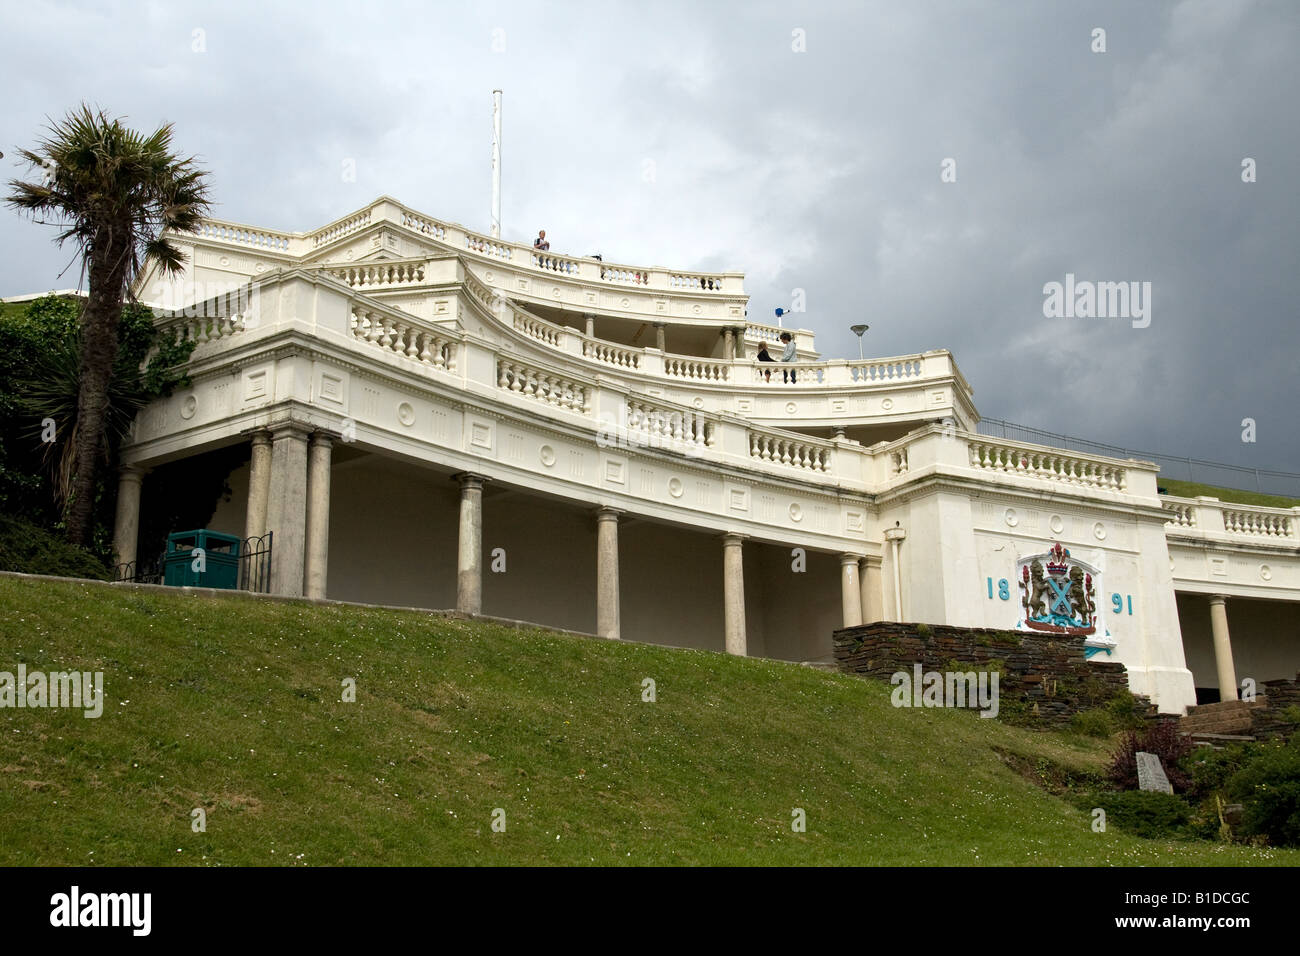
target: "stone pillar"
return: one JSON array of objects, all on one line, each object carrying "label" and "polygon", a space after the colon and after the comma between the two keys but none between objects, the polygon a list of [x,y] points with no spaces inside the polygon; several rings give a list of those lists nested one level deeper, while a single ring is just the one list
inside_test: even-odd
[{"label": "stone pillar", "polygon": [[265,430],[257,430],[251,437],[251,452],[249,478],[249,485],[244,534],[245,539],[261,537],[267,530],[267,518],[270,483],[272,450],[270,434]]},{"label": "stone pillar", "polygon": [[319,431],[312,435],[308,452],[307,492],[308,498],[306,522],[305,569],[305,595],[310,598],[326,598],[330,502],[330,478],[332,437]]},{"label": "stone pillar", "polygon": [[1237,685],[1226,610],[1226,598],[1223,594],[1209,597],[1210,613],[1214,654],[1218,678],[1221,701],[1238,700]]},{"label": "stone pillar", "polygon": [[[117,496],[114,535],[114,549],[118,564],[133,564],[137,559],[141,487],[145,469],[134,465],[123,465],[119,471],[119,483]],[[130,572],[139,571],[134,567]]]},{"label": "stone pillar", "polygon": [[482,493],[484,477],[471,473],[461,473],[453,477],[459,481],[461,491],[459,517],[457,572],[457,610],[466,614],[480,614],[482,610]]},{"label": "stone pillar", "polygon": [[304,579],[306,528],[308,430],[299,423],[287,423],[271,428],[271,461],[266,528],[273,533],[271,563],[271,592],[279,595],[299,597],[303,595]]},{"label": "stone pillar", "polygon": [[666,340],[665,323],[661,322],[655,322],[656,348],[662,352],[666,352]]},{"label": "stone pillar", "polygon": [[594,337],[594,322],[595,318],[594,314],[587,313],[585,316],[585,332],[588,337]]},{"label": "stone pillar", "polygon": [[619,549],[618,542],[618,523],[621,512],[610,507],[601,507],[597,513],[597,564],[596,611],[597,635],[604,638],[620,639]]},{"label": "stone pillar", "polygon": [[747,648],[743,570],[743,535],[728,533],[723,536],[724,610],[724,635],[726,653],[746,657]]},{"label": "stone pillar", "polygon": [[906,536],[905,530],[896,526],[895,528],[887,529],[884,536],[890,543],[892,549],[891,558],[894,605],[894,614],[893,619],[896,623],[905,621],[902,605],[901,570],[901,545]]},{"label": "stone pillar", "polygon": [[868,556],[860,560],[861,612],[864,624],[884,620],[882,581],[882,558],[877,556]]},{"label": "stone pillar", "polygon": [[854,627],[863,623],[862,612],[862,598],[858,572],[860,556],[845,553],[841,555],[841,582],[843,627]]},{"label": "stone pillar", "polygon": [[724,345],[722,357],[725,361],[734,358],[735,353],[734,338],[734,332],[732,328],[727,328],[723,330],[724,341]]}]

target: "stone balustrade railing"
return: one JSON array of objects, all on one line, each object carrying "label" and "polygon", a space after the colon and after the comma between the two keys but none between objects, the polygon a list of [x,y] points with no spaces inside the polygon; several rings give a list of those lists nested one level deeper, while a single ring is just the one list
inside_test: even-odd
[{"label": "stone balustrade railing", "polygon": [[545,252],[534,251],[531,256],[532,265],[542,270],[569,275],[577,275],[580,270],[580,264],[577,260]]},{"label": "stone balustrade railing", "polygon": [[256,323],[256,313],[243,312],[218,316],[214,315],[188,316],[181,313],[157,322],[156,326],[161,336],[175,340],[194,342],[198,345],[232,336],[245,330]]},{"label": "stone balustrade railing", "polygon": [[570,256],[549,252],[537,252],[532,246],[483,235],[456,224],[438,220],[409,208],[385,196],[361,211],[312,232],[277,232],[214,219],[205,221],[199,232],[204,239],[252,247],[297,257],[321,249],[374,223],[386,220],[427,235],[473,256],[547,274],[561,274],[585,281],[645,287],[670,293],[712,296],[744,296],[742,273],[694,273],[602,261],[592,257]]},{"label": "stone balustrade railing", "polygon": [[1166,524],[1179,528],[1193,529],[1197,527],[1196,516],[1196,502],[1193,500],[1173,498],[1162,496],[1162,508],[1167,514]]},{"label": "stone balustrade railing", "polygon": [[1126,491],[1127,470],[1110,459],[1056,450],[1045,450],[1041,447],[1009,441],[992,441],[974,437],[968,441],[970,465],[978,470],[998,472],[1070,485],[1117,491]]},{"label": "stone balustrade railing", "polygon": [[640,370],[641,366],[641,351],[619,346],[605,341],[583,337],[583,356],[592,361],[632,371]]},{"label": "stone balustrade railing", "polygon": [[328,225],[308,235],[313,248],[319,247],[335,240],[351,234],[369,225],[372,217],[372,210],[368,209],[359,213]]},{"label": "stone balustrade railing", "polygon": [[750,457],[757,460],[776,463],[811,472],[826,473],[831,470],[834,443],[805,437],[797,437],[764,429],[748,428],[747,433]]},{"label": "stone balustrade railing", "polygon": [[1295,539],[1295,515],[1268,509],[1240,506],[1222,508],[1225,531],[1229,534],[1251,535],[1276,538]]},{"label": "stone balustrade railing", "polygon": [[629,436],[634,442],[655,447],[681,444],[697,451],[711,447],[716,443],[717,426],[716,417],[688,408],[670,406],[636,397],[629,397],[626,403],[626,420]]},{"label": "stone balustrade railing", "polygon": [[218,241],[276,253],[291,253],[293,241],[297,237],[293,234],[274,232],[234,223],[215,220],[205,220],[198,229],[198,235],[204,239]]},{"label": "stone balustrade railing", "polygon": [[726,362],[667,354],[664,358],[664,374],[669,377],[702,382],[726,382],[730,380],[730,364]]},{"label": "stone balustrade railing", "polygon": [[392,288],[422,283],[426,275],[426,260],[377,260],[342,266],[332,266],[327,269],[330,274],[360,291]]},{"label": "stone balustrade railing", "polygon": [[589,387],[577,381],[514,359],[499,356],[497,360],[497,387],[511,392],[521,397],[538,401],[552,406],[581,414],[590,414]]},{"label": "stone balustrade railing", "polygon": [[1166,524],[1172,532],[1184,531],[1192,533],[1220,534],[1236,538],[1273,539],[1290,542],[1300,540],[1300,508],[1277,508],[1227,503],[1213,497],[1203,496],[1195,498],[1161,495],[1161,503],[1166,515]]},{"label": "stone balustrade railing", "polygon": [[513,310],[512,324],[515,329],[530,338],[556,349],[563,349],[566,331],[563,327],[555,325],[518,310]]},{"label": "stone balustrade railing", "polygon": [[350,331],[355,339],[439,370],[455,372],[458,343],[446,329],[432,326],[402,315],[354,304],[351,310]]},{"label": "stone balustrade railing", "polygon": [[406,210],[401,209],[400,221],[403,226],[413,229],[421,233],[440,240],[445,238],[446,230],[443,224]]}]

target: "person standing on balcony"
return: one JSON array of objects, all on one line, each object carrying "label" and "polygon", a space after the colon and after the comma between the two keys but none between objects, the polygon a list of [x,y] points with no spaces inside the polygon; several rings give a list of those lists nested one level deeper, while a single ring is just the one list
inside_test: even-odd
[{"label": "person standing on balcony", "polygon": [[544,229],[539,231],[539,235],[534,242],[534,248],[539,251],[549,251],[550,246],[549,242],[545,239],[546,233]]},{"label": "person standing on balcony", "polygon": [[[770,363],[775,361],[768,351],[768,346],[766,341],[762,341],[756,357],[759,362],[765,362]],[[766,382],[770,382],[771,376],[771,370],[763,369],[762,372]]]},{"label": "person standing on balcony", "polygon": [[[781,342],[785,344],[781,359],[782,363],[792,364],[796,361],[797,353],[796,346],[789,332],[783,332],[780,336]],[[792,366],[789,370],[783,370],[783,381],[791,383],[796,383],[795,370]]]}]

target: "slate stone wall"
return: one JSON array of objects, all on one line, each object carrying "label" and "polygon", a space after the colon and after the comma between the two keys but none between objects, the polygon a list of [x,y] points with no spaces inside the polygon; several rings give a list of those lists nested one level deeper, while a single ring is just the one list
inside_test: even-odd
[{"label": "slate stone wall", "polygon": [[886,622],[875,622],[834,632],[834,655],[840,671],[888,681],[896,671],[912,673],[914,664],[921,663],[923,671],[988,670],[992,664],[999,672],[1000,714],[1055,724],[1064,723],[1078,711],[1100,706],[1117,695],[1129,693],[1126,669],[1121,663],[1085,658],[1083,636],[1068,637],[1007,630]]}]

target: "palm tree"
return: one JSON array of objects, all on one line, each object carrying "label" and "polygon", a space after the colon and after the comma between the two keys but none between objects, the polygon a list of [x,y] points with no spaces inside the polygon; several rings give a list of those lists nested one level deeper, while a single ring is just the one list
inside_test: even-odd
[{"label": "palm tree", "polygon": [[60,228],[57,245],[72,239],[81,255],[83,278],[88,279],[88,295],[80,317],[81,338],[70,494],[64,509],[68,541],[85,546],[91,535],[97,472],[104,452],[110,390],[118,347],[118,327],[124,300],[131,298],[131,287],[143,267],[154,261],[166,276],[183,271],[185,255],[164,236],[164,231],[195,232],[208,210],[206,173],[197,167],[193,158],[182,159],[171,152],[172,124],[165,124],[146,137],[84,104],[60,122],[51,122],[48,137],[33,150],[19,150],[19,155],[45,173],[40,183],[11,180],[7,204],[34,217],[50,216]]}]

